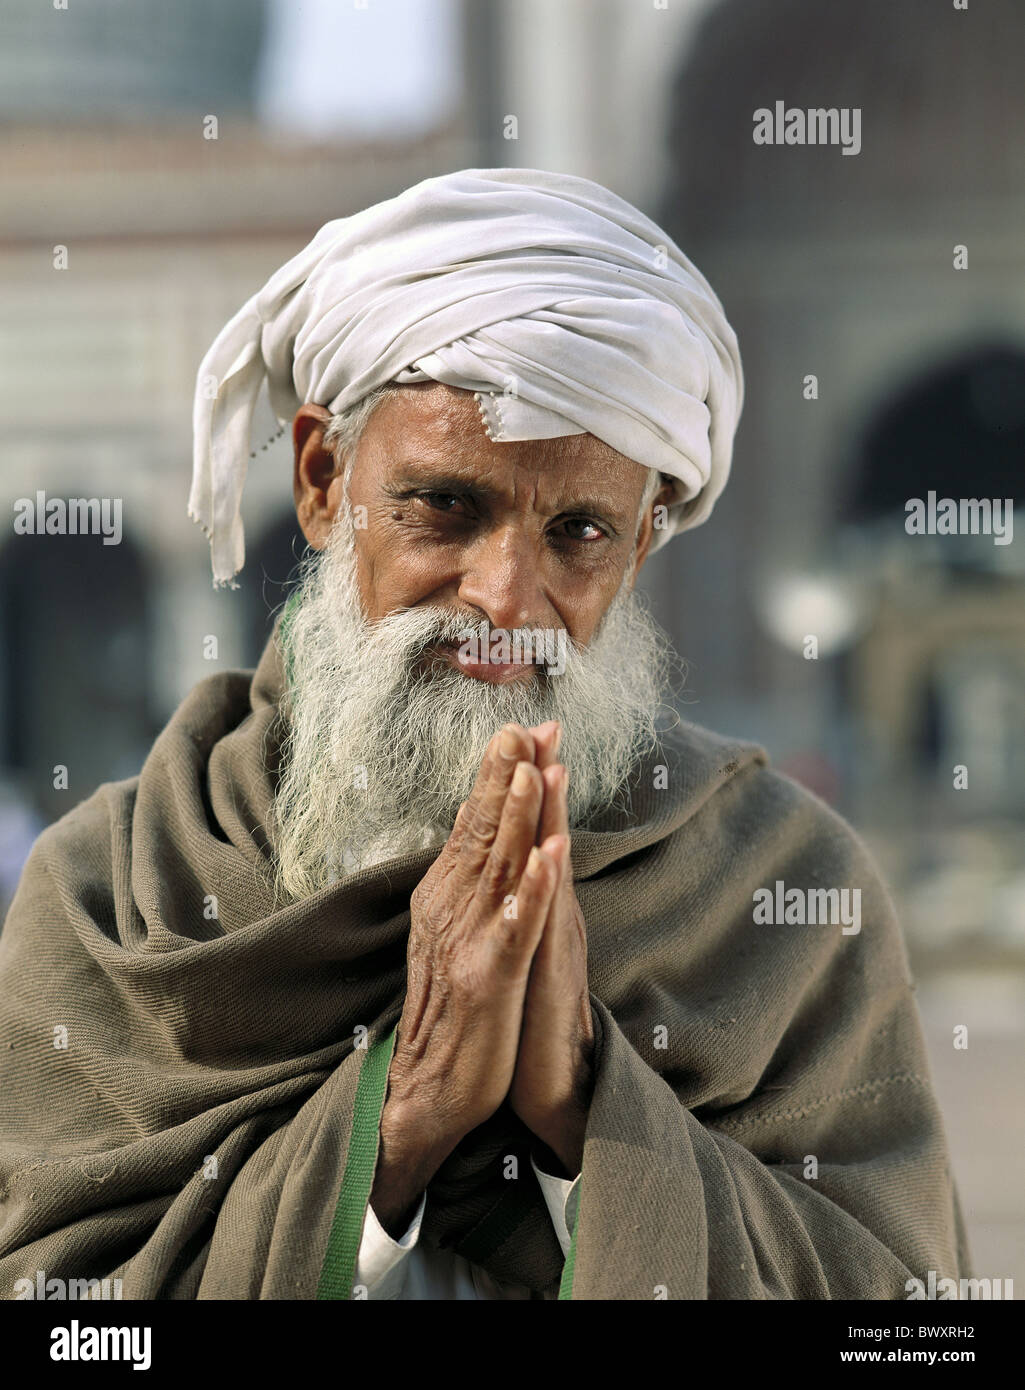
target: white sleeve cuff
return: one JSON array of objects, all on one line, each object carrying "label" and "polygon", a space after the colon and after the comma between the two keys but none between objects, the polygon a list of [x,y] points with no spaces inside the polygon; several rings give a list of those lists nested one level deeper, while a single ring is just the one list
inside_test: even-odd
[{"label": "white sleeve cuff", "polygon": [[556,1235],[564,1256],[568,1255],[571,1242],[570,1223],[575,1217],[579,1194],[580,1174],[574,1179],[562,1179],[540,1171],[531,1154],[531,1163],[546,1202]]},{"label": "white sleeve cuff", "polygon": [[372,1207],[368,1203],[362,1237],[356,1264],[354,1284],[366,1287],[368,1299],[381,1300],[397,1298],[404,1282],[408,1256],[417,1244],[426,1201],[426,1190],[422,1195],[414,1217],[401,1239],[396,1241],[381,1226]]}]

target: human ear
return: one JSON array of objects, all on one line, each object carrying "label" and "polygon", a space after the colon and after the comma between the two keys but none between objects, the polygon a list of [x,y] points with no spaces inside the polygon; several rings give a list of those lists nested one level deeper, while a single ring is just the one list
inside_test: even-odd
[{"label": "human ear", "polygon": [[631,590],[650,552],[654,529],[654,510],[656,506],[669,504],[673,494],[673,489],[671,483],[664,483],[652,500],[644,515],[635,545],[634,555],[632,561],[633,568],[630,583]]},{"label": "human ear", "polygon": [[306,540],[313,549],[323,550],[331,531],[337,502],[329,496],[330,483],[338,476],[338,468],[332,452],[324,446],[323,437],[332,415],[324,407],[314,404],[304,404],[297,412],[293,422],[294,468],[293,493],[298,521]]}]

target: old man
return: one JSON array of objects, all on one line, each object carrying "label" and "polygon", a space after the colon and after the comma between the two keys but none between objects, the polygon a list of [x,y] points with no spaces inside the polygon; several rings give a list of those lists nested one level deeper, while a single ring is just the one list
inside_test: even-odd
[{"label": "old man", "polygon": [[[660,227],[598,184],[536,170],[468,170],[427,181],[384,203],[328,225],[226,324],[198,370],[191,512],[210,537],[215,583],[232,583],[244,560],[241,505],[254,405],[262,388],[294,445],[294,498],[310,554],[255,673],[227,672],[199,684],[160,735],[137,778],[105,786],[38,839],[0,941],[1,1281],[6,1294],[50,1280],[119,1279],[125,1298],[901,1299],[915,1277],[963,1274],[968,1253],[898,927],[879,877],[855,833],[818,800],[769,768],[761,748],[714,735],[671,715],[673,654],[634,588],[648,554],[705,519],[726,481],[743,390],[736,339],[709,284]],[[826,912],[766,922],[759,896],[782,885],[785,897],[858,893],[858,930]]]}]

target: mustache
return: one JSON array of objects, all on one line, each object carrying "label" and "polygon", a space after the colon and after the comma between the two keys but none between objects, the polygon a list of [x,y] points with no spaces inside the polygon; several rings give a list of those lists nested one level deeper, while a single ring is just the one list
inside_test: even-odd
[{"label": "mustache", "polygon": [[[570,769],[569,820],[573,827],[629,802],[628,774],[656,739],[655,718],[663,693],[670,648],[625,578],[586,645],[573,642],[564,624],[501,629],[480,611],[424,600],[371,619],[357,585],[353,527],[340,523],[325,549],[304,565],[300,600],[288,629],[287,689],[282,702],[282,757],[273,818],[276,887],[285,898],[301,896],[333,882],[335,875],[427,843],[444,843],[460,803],[470,794],[489,740],[502,724],[513,721],[528,727],[556,718],[564,726],[560,760]],[[493,683],[461,672],[443,647],[464,647],[458,655],[469,664],[510,661],[530,666],[529,679]],[[520,637],[523,648],[507,652],[502,643]]]},{"label": "mustache", "polygon": [[479,614],[465,615],[434,605],[414,606],[393,611],[373,624],[365,624],[357,641],[392,669],[377,668],[377,678],[402,680],[423,665],[432,676],[446,676],[451,669],[442,657],[442,652],[483,664],[513,661],[531,671],[530,686],[547,687],[551,678],[563,675],[568,664],[584,657],[587,649],[574,642],[565,626],[547,626],[540,622],[511,628],[500,627]]},{"label": "mustache", "polygon": [[419,641],[423,649],[434,645],[457,646],[469,637],[477,638],[482,644],[490,645],[496,635],[527,645],[539,632],[566,632],[567,641],[572,642],[566,629],[541,622],[528,623],[512,628],[504,628],[477,614],[460,615],[433,605],[418,606],[397,609],[373,625],[383,635],[391,630],[400,635],[408,631],[411,648]]}]

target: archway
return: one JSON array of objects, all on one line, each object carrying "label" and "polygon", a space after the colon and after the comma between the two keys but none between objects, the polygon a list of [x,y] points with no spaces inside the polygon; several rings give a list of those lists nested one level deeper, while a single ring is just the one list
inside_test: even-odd
[{"label": "archway", "polygon": [[[2,613],[3,769],[7,779],[46,822],[62,815],[102,783],[133,775],[141,767],[158,727],[151,711],[151,642],[147,573],[136,546],[124,535],[118,545],[105,545],[98,535],[15,535],[0,552],[0,609]],[[53,786],[57,766],[67,767],[67,789]]]},{"label": "archway", "polygon": [[854,656],[861,699],[873,728],[882,735],[905,780],[926,793],[939,782],[949,787],[954,767],[964,767],[965,793],[952,803],[972,816],[1025,811],[1025,571],[1012,546],[1015,503],[1020,517],[1025,436],[1025,351],[1011,343],[988,343],[965,348],[883,400],[865,428],[842,500],[843,516],[859,530],[878,571],[878,615]]}]

